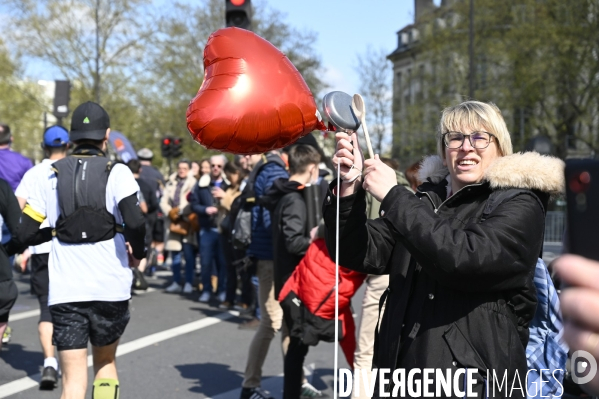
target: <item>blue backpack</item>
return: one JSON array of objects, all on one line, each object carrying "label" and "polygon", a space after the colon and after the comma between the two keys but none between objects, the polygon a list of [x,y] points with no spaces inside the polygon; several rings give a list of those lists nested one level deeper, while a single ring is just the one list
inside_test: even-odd
[{"label": "blue backpack", "polygon": [[[553,283],[549,272],[543,260],[538,258],[535,270],[534,282],[537,293],[537,308],[534,316],[529,325],[529,341],[526,349],[527,365],[530,372],[528,373],[527,398],[547,398],[560,397],[564,394],[563,384],[569,348],[562,339],[563,325],[559,297]],[[483,221],[502,203],[519,195],[523,194],[530,195],[530,190],[515,190],[497,190],[490,195],[481,219]],[[535,195],[542,208],[546,210],[546,205]],[[541,393],[539,390],[541,386],[541,370],[543,370],[543,381]],[[526,376],[520,376],[523,380]]]},{"label": "blue backpack", "polygon": [[[536,265],[534,280],[538,302],[536,312],[529,326],[530,337],[526,350],[527,364],[530,371],[528,376],[527,397],[532,398],[542,397],[546,398],[561,397],[563,393],[563,380],[566,368],[566,363],[568,356],[568,347],[562,339],[563,325],[558,294],[554,286],[549,272],[543,260],[539,258]],[[543,370],[543,384],[540,392],[541,379],[540,370]]]}]

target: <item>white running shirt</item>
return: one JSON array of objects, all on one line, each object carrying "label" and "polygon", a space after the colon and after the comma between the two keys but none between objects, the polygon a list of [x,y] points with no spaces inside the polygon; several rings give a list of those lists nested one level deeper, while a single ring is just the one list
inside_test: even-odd
[{"label": "white running shirt", "polygon": [[[57,238],[53,238],[49,259],[49,306],[64,303],[88,301],[105,301],[109,302],[129,300],[132,281],[132,273],[128,265],[128,257],[123,234],[117,233],[113,239],[95,243],[73,244],[62,243]],[[122,164],[117,164],[112,167],[107,183],[106,194],[106,209],[114,215],[117,223],[121,224],[123,220],[117,205],[123,199],[139,191],[139,187],[128,167]],[[28,203],[32,210],[47,218],[50,226],[54,228],[60,212],[57,194],[57,176],[50,170],[45,179],[40,179],[35,192],[28,199]]]},{"label": "white running shirt", "polygon": [[[18,186],[15,192],[15,196],[28,200],[36,191],[36,187],[43,183],[43,181],[48,179],[48,176],[51,172],[51,165],[57,160],[44,159],[43,161],[27,171]],[[51,247],[51,241],[37,245],[29,247],[31,254],[45,254],[50,253]],[[47,218],[41,224],[40,229],[45,228],[50,226]]]}]

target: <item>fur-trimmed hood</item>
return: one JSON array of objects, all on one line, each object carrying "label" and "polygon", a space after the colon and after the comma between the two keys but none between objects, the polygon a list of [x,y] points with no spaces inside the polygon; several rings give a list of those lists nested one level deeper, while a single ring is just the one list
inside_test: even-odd
[{"label": "fur-trimmed hood", "polygon": [[[484,180],[489,182],[491,189],[512,188],[519,188],[542,191],[554,197],[565,193],[564,162],[558,158],[541,155],[535,152],[524,152],[498,158],[485,170]],[[423,182],[430,181],[434,183],[438,183],[449,175],[447,167],[443,165],[442,158],[436,155],[423,158],[419,172],[419,180]]]}]

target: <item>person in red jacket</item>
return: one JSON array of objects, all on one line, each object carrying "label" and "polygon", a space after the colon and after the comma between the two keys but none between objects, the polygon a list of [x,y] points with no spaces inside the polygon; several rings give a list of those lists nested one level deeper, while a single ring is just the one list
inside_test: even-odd
[{"label": "person in red jacket", "polygon": [[[303,362],[310,346],[314,346],[320,341],[333,342],[334,338],[335,298],[335,263],[331,261],[324,239],[318,238],[311,244],[305,256],[282,288],[279,297],[290,333],[291,340],[285,361],[285,368],[284,399],[299,398],[299,395],[293,396],[287,394],[287,387],[300,379]],[[366,275],[339,266],[339,319],[341,323],[340,338],[340,345],[348,363],[353,366],[356,343],[355,326],[350,305],[351,299],[363,282]]]}]

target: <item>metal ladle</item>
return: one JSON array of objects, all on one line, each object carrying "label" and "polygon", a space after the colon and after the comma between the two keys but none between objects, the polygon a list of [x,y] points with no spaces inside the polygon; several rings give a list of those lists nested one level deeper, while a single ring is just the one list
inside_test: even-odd
[{"label": "metal ladle", "polygon": [[374,154],[371,143],[366,123],[365,117],[366,113],[364,100],[360,94],[354,94],[351,106],[354,113],[356,117],[360,120],[365,137],[370,159],[374,159]]}]

